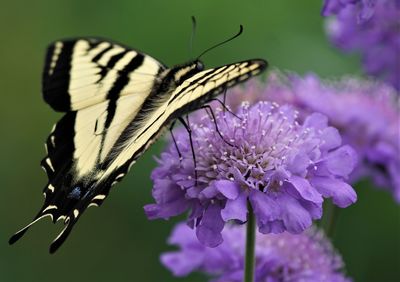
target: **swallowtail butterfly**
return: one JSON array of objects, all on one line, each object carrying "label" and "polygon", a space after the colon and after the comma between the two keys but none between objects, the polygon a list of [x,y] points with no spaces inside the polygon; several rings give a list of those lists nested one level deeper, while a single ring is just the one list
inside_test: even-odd
[{"label": "swallowtail butterfly", "polygon": [[10,245],[20,239],[30,226],[44,217],[50,217],[54,223],[61,219],[66,226],[49,247],[52,254],[63,243],[82,214],[89,206],[100,206],[109,193],[111,186],[122,179],[129,169],[169,124],[177,118],[202,106],[224,90],[257,75],[266,68],[267,62],[260,59],[249,60],[206,70],[199,59],[169,68],[155,59],[141,52],[111,41],[94,38],[78,38],[78,39],[55,41],[47,50],[43,75],[43,98],[54,110],[65,113],[52,130],[46,142],[47,156],[40,162],[48,176],[48,182],[44,189],[44,204],[32,222],[11,237]]}]

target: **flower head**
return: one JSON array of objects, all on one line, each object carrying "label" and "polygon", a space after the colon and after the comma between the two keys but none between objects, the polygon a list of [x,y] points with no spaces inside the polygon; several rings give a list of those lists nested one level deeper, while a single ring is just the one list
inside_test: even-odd
[{"label": "flower head", "polygon": [[[352,280],[345,277],[341,271],[343,264],[340,256],[334,252],[332,246],[321,231],[312,228],[301,234],[295,235],[289,233],[271,234],[266,235],[258,233],[256,237],[256,253],[255,282],[276,281],[343,282]],[[177,245],[181,250],[162,254],[161,261],[175,276],[185,276],[194,271],[203,272],[212,277],[214,282],[223,282],[227,281],[236,282],[242,281],[244,266],[245,244],[245,229],[243,225],[228,225],[222,233],[224,242],[216,248],[208,248],[200,244],[196,238],[193,231],[186,225],[181,223],[175,227],[168,241],[171,245]]]},{"label": "flower head", "polygon": [[332,82],[321,81],[316,75],[310,74],[303,78],[295,75],[288,77],[273,72],[265,85],[258,83],[250,83],[245,88],[234,88],[228,97],[228,104],[237,107],[235,102],[238,97],[245,97],[251,101],[268,99],[282,104],[287,103],[292,105],[300,112],[300,118],[312,112],[319,112],[327,116],[331,125],[338,129],[343,139],[343,144],[348,144],[357,151],[358,159],[358,165],[350,176],[350,181],[354,183],[365,177],[371,177],[376,185],[392,192],[395,199],[400,202],[400,141],[400,101],[393,88],[388,85],[368,80],[362,80],[348,77]]},{"label": "flower head", "polygon": [[237,110],[237,117],[218,109],[216,114],[218,127],[223,137],[216,133],[215,123],[206,114],[191,121],[193,142],[196,159],[197,181],[195,177],[195,171],[189,139],[187,132],[182,131],[176,136],[177,144],[183,158],[180,162],[176,148],[173,143],[161,156],[158,167],[151,173],[154,183],[153,196],[157,203],[145,206],[145,210],[149,218],[168,218],[190,209],[189,224],[196,229],[197,238],[204,244],[215,247],[222,242],[221,231],[228,220],[247,221],[248,202],[254,211],[259,229],[262,233],[280,233],[286,231],[293,233],[300,233],[310,226],[313,219],[319,219],[322,215],[322,204],[325,198],[332,198],[333,202],[340,207],[346,207],[356,201],[356,195],[352,187],[344,181],[352,170],[356,161],[355,152],[348,146],[340,146],[341,138],[336,129],[327,125],[327,118],[320,114],[312,114],[306,117],[301,125],[297,121],[297,112],[288,106],[281,106],[267,102],[260,102],[252,106],[245,103]]},{"label": "flower head", "polygon": [[338,47],[348,51],[356,51],[361,53],[365,72],[371,75],[382,78],[393,85],[398,91],[400,88],[400,1],[396,0],[332,0],[325,0],[324,6],[321,13],[325,16],[336,16],[328,20],[327,25],[327,31],[331,39]]}]

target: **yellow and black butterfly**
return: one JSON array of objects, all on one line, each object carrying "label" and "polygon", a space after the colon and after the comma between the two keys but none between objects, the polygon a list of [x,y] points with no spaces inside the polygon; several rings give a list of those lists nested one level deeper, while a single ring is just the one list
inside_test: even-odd
[{"label": "yellow and black butterfly", "polygon": [[201,61],[197,59],[188,63],[169,68],[155,59],[141,52],[110,41],[96,38],[78,38],[78,39],[55,41],[47,50],[43,75],[43,98],[54,110],[66,113],[52,130],[46,142],[47,156],[40,162],[48,176],[48,182],[44,190],[45,203],[32,222],[12,236],[9,241],[11,245],[22,237],[30,226],[44,217],[50,217],[54,223],[60,220],[64,221],[65,227],[50,246],[50,253],[55,252],[65,240],[86,208],[101,205],[109,193],[111,186],[122,179],[129,169],[170,123],[181,116],[202,106],[224,90],[258,74],[266,68],[267,62],[260,59],[249,60],[205,70]]}]

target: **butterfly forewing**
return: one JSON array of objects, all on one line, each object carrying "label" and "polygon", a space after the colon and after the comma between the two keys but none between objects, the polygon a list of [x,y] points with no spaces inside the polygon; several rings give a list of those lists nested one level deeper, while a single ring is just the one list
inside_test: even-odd
[{"label": "butterfly forewing", "polygon": [[43,96],[45,101],[57,111],[63,111],[78,110],[112,98],[117,95],[119,96],[135,94],[141,95],[152,89],[153,81],[165,68],[160,62],[142,53],[113,42],[93,38],[87,39],[81,39],[58,41],[50,45],[47,52],[43,77]]},{"label": "butterfly forewing", "polygon": [[92,205],[99,206],[107,196],[112,185],[122,179],[136,159],[149,147],[172,120],[200,107],[225,89],[243,81],[261,72],[267,66],[264,60],[251,60],[202,71],[198,67],[198,61],[169,69],[149,56],[137,51],[109,41],[82,38],[74,40],[58,41],[50,46],[47,53],[43,78],[43,95],[45,100],[54,110],[67,112],[62,119],[56,124],[46,142],[47,155],[41,163],[47,174],[49,180],[44,190],[45,202],[42,208],[32,222],[18,232],[10,240],[10,244],[18,240],[33,223],[46,216],[50,216],[54,221],[63,220],[66,226],[52,244],[49,251],[54,252],[64,241],[86,208]]},{"label": "butterfly forewing", "polygon": [[185,80],[173,93],[167,104],[168,111],[168,115],[178,114],[186,107],[195,105],[195,107],[207,101],[210,95],[214,97],[225,89],[231,87],[248,79],[258,74],[265,69],[266,65],[265,61],[261,60],[251,60],[247,61],[241,62],[209,70],[203,71]]}]

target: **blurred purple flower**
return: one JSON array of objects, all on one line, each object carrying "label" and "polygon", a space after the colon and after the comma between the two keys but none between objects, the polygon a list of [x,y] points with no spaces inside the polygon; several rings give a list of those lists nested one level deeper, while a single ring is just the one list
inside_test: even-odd
[{"label": "blurred purple flower", "polygon": [[[335,128],[327,126],[327,118],[320,114],[310,114],[301,125],[296,120],[297,113],[289,106],[280,107],[276,104],[261,102],[251,106],[244,104],[239,107],[237,113],[241,119],[219,109],[216,114],[218,127],[224,138],[223,140],[216,132],[214,122],[206,115],[202,116],[198,115],[191,121],[198,176],[196,186],[193,160],[187,132],[182,130],[176,134],[177,144],[184,160],[180,162],[176,148],[172,143],[158,161],[159,165],[151,174],[154,182],[153,195],[156,203],[145,206],[146,215],[151,219],[172,217],[190,209],[189,225],[195,229],[199,241],[208,246],[214,247],[222,243],[221,231],[228,220],[247,221],[248,205],[249,201],[255,214],[258,227],[261,233],[280,233],[286,231],[299,234],[312,224],[312,220],[321,218],[323,198],[332,198],[333,202],[340,207],[347,207],[356,201],[356,195],[353,188],[344,181],[354,168],[356,160],[355,153],[349,146],[341,146],[341,137]],[[227,142],[234,143],[232,147]]]},{"label": "blurred purple flower", "polygon": [[295,75],[287,76],[272,72],[266,84],[250,82],[246,84],[246,88],[235,88],[228,95],[228,104],[234,108],[238,107],[237,99],[246,99],[252,102],[262,100],[269,100],[284,104],[291,104],[300,112],[300,121],[303,116],[313,112],[319,112],[327,116],[331,125],[337,128],[343,138],[343,144],[348,144],[357,151],[359,163],[349,179],[354,183],[365,177],[371,177],[377,186],[391,191],[396,201],[400,203],[400,101],[396,93],[395,89],[385,84],[372,81],[356,79],[347,77],[337,81],[331,82],[321,81],[316,75],[310,74],[302,78]]},{"label": "blurred purple flower", "polygon": [[327,20],[327,31],[334,44],[346,51],[356,51],[361,53],[365,71],[369,74],[383,79],[394,86],[398,90],[400,90],[400,0],[325,0],[322,12],[322,16],[336,16]]},{"label": "blurred purple flower", "polygon": [[[331,244],[325,237],[323,233],[314,228],[312,228],[301,234],[295,235],[289,233],[271,234],[266,235],[257,233],[256,242],[256,249],[255,282],[284,282],[289,281],[294,282],[298,281],[319,282],[340,282],[351,281],[342,274],[343,263],[341,258],[333,249]],[[194,232],[186,225],[181,223],[175,227],[168,241],[172,245],[176,245],[181,249],[173,252],[168,252],[161,255],[161,263],[176,276],[185,276],[195,271],[200,271],[214,278],[210,281],[219,282],[241,282],[243,278],[245,246],[245,230],[244,225],[228,225],[222,233],[224,242],[216,248],[208,248],[200,244],[196,238]]]}]

